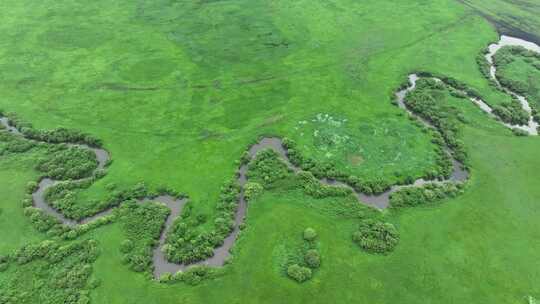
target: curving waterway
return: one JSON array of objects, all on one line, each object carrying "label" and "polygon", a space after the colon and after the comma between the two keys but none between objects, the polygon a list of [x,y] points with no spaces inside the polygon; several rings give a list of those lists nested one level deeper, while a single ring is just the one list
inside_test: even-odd
[{"label": "curving waterway", "polygon": [[[352,187],[342,182],[324,178],[319,180],[321,184],[347,188],[355,195],[359,202],[378,209],[388,208],[391,194],[405,187],[418,187],[430,183],[440,184],[446,182],[461,182],[466,181],[469,175],[460,162],[453,158],[450,149],[446,147],[445,151],[452,159],[453,171],[447,180],[429,180],[419,179],[408,185],[395,185],[383,193],[375,195],[368,195],[357,191]],[[187,200],[177,198],[167,195],[143,198],[138,202],[160,202],[164,204],[171,210],[160,236],[158,244],[153,251],[154,277],[158,278],[165,273],[174,273],[184,270],[191,265],[176,264],[168,262],[162,250],[168,232],[176,218],[180,215]],[[235,217],[235,228],[220,247],[216,248],[211,258],[195,264],[213,266],[222,266],[230,255],[230,251],[239,233],[239,226],[244,220],[247,210],[247,203],[245,199],[243,190],[246,183],[248,166],[245,164],[239,167],[237,181],[241,188],[237,211]],[[49,188],[63,181],[44,178],[39,181],[38,188],[32,195],[34,206],[42,210],[47,214],[56,218],[64,224],[72,227],[78,225],[91,222],[111,213],[114,209],[108,209],[80,221],[75,221],[66,217],[48,203],[45,199],[45,192]],[[276,137],[266,137],[250,147],[248,151],[250,159],[254,159],[260,150],[271,149],[280,155],[285,164],[295,173],[299,172],[301,169],[293,165],[288,158],[287,151],[283,146],[281,139]],[[540,47],[519,39],[502,36],[499,44],[490,46],[490,53],[486,56],[492,67],[492,77],[496,77],[492,59],[497,50],[506,45],[519,45],[540,52]],[[406,111],[411,115],[417,118],[429,128],[435,128],[430,122],[421,118],[409,110],[404,102],[408,92],[414,90],[419,77],[412,73],[409,77],[409,86],[397,92],[396,97],[399,107]],[[87,149],[94,153],[98,162],[96,170],[103,170],[110,158],[110,154],[106,150],[86,145],[67,143],[69,145]],[[7,131],[17,136],[25,136],[17,128],[11,125],[6,117],[0,117],[0,124],[4,126]],[[469,97],[471,101],[477,105],[484,111],[492,115],[492,110],[488,104],[481,100]],[[536,128],[532,129],[534,125],[524,126],[515,126],[504,124],[511,128],[519,127],[531,133],[537,135]],[[506,89],[510,95],[518,96],[518,95]],[[87,178],[79,180],[83,181]]]}]

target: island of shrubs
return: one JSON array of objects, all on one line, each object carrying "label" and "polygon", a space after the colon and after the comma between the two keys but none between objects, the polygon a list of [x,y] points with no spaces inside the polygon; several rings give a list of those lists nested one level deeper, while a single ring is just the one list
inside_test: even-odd
[{"label": "island of shrubs", "polygon": [[392,224],[373,219],[366,219],[361,221],[357,231],[353,232],[353,241],[357,244],[364,250],[367,252],[373,253],[386,254],[392,251],[396,247],[399,242],[399,234],[396,228]]},{"label": "island of shrubs", "polygon": [[291,258],[286,269],[286,273],[288,277],[300,283],[304,282],[311,279],[314,273],[321,265],[321,257],[318,249],[317,234],[315,230],[311,228],[306,228],[303,233],[303,247],[299,250],[297,255],[291,257]]}]

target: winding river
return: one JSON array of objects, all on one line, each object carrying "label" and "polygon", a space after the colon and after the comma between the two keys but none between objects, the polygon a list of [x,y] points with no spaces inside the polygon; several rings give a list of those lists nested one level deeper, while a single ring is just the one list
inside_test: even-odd
[{"label": "winding river", "polygon": [[[175,273],[186,269],[189,265],[181,265],[168,262],[162,251],[167,232],[172,226],[175,219],[180,215],[187,200],[166,195],[155,197],[149,197],[139,200],[139,202],[160,202],[164,204],[171,210],[160,236],[158,245],[153,251],[154,276],[158,278],[165,273]],[[469,174],[458,161],[452,158],[453,166],[453,172],[447,180],[441,181],[419,179],[408,185],[397,185],[392,187],[384,193],[376,195],[369,195],[358,192],[349,185],[335,180],[321,179],[321,184],[348,188],[354,193],[359,202],[378,209],[388,208],[390,195],[403,187],[420,186],[430,183],[457,182],[462,182],[466,180]],[[240,194],[237,211],[235,217],[235,227],[233,231],[224,241],[222,245],[214,250],[214,255],[210,258],[196,264],[214,266],[222,266],[230,255],[230,251],[239,233],[239,226],[244,220],[247,210],[247,203],[245,199],[243,190],[247,180],[248,165],[243,165],[239,168],[237,181],[242,189]],[[44,178],[39,181],[38,188],[32,195],[34,206],[59,220],[65,225],[73,226],[90,222],[111,213],[114,209],[108,209],[78,222],[68,218],[50,206],[45,199],[45,193],[48,188],[62,182],[48,178]],[[266,137],[250,147],[248,153],[252,160],[260,150],[271,149],[278,153],[286,165],[295,173],[301,170],[291,163],[280,138],[272,137]],[[418,76],[412,73],[409,77],[409,86],[395,94],[399,107],[416,117],[430,128],[435,128],[427,121],[422,119],[407,109],[404,101],[408,92],[415,89]],[[98,163],[96,170],[103,170],[111,157],[106,150],[85,145],[67,143],[70,145],[88,149],[95,153]],[[9,120],[5,117],[0,117],[0,124],[4,126],[8,132],[18,136],[25,136],[18,129],[10,125]],[[515,43],[515,40],[509,40],[503,36],[500,43],[493,47],[493,52],[488,59],[492,63],[493,54],[504,45],[508,43]],[[491,107],[481,100],[469,98],[483,110],[492,115]],[[537,134],[532,125],[527,127],[530,134]],[[451,157],[451,152],[447,147],[446,151]],[[512,128],[517,126],[507,126]]]}]

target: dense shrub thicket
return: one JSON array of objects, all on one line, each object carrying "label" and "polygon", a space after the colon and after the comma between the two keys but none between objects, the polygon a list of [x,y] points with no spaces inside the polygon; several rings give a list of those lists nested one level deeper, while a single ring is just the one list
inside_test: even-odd
[{"label": "dense shrub thicket", "polygon": [[97,167],[97,162],[95,154],[90,150],[75,146],[57,145],[49,147],[49,157],[42,159],[36,167],[38,171],[42,172],[47,176],[56,180],[82,179],[80,178],[91,176],[93,172]]},{"label": "dense shrub thicket", "polygon": [[318,249],[317,232],[312,228],[306,228],[303,233],[303,246],[293,254],[290,255],[286,267],[285,272],[288,277],[300,283],[304,282],[311,279],[316,271],[321,265],[321,257]]},{"label": "dense shrub thicket", "polygon": [[411,207],[432,203],[450,197],[454,197],[463,192],[464,185],[461,183],[445,182],[443,183],[429,183],[421,187],[405,187],[391,194],[390,199],[390,205],[392,208]]},{"label": "dense shrub thicket", "polygon": [[91,240],[73,242],[66,245],[57,242],[47,241],[34,245],[28,245],[15,252],[10,259],[19,265],[11,278],[6,281],[0,281],[0,304],[17,303],[59,303],[74,304],[89,303],[89,290],[98,286],[100,281],[91,279],[92,269],[92,264],[98,256],[97,242]]},{"label": "dense shrub thicket", "polygon": [[493,106],[492,110],[493,114],[497,116],[504,122],[514,125],[527,125],[529,120],[529,115],[522,107],[521,103],[517,99],[513,98],[511,102],[507,102],[499,104],[500,105]]},{"label": "dense shrub thicket", "polygon": [[37,143],[9,133],[5,131],[0,130],[0,155],[11,153],[23,153],[28,151],[37,145]]},{"label": "dense shrub thicket", "polygon": [[70,231],[70,228],[62,224],[59,220],[52,216],[46,213],[41,209],[29,206],[24,209],[24,213],[29,219],[33,227],[38,231],[45,233],[49,236],[60,236]]},{"label": "dense shrub thicket", "polygon": [[163,249],[167,259],[171,262],[188,264],[203,260],[212,256],[214,248],[222,245],[224,240],[233,230],[235,226],[234,220],[238,204],[240,192],[240,186],[234,181],[230,181],[222,187],[215,214],[210,222],[203,214],[196,215],[192,211],[192,207],[191,202],[185,205],[182,214],[173,224],[167,235],[166,243]]},{"label": "dense shrub thicket", "polygon": [[275,185],[275,183],[284,179],[290,174],[290,171],[280,157],[274,150],[268,149],[259,151],[252,161],[249,162],[248,167],[247,176],[250,181],[257,183],[268,189]]},{"label": "dense shrub thicket", "polygon": [[187,284],[192,286],[197,285],[203,281],[209,279],[216,278],[224,274],[225,272],[224,268],[215,268],[203,265],[198,265],[190,267],[184,271],[180,271],[174,274],[163,274],[161,278],[160,277],[160,282],[164,283],[179,282],[183,282]]},{"label": "dense shrub thicket", "polygon": [[346,196],[352,194],[351,190],[347,188],[338,186],[331,186],[322,184],[319,180],[314,177],[312,173],[304,171],[300,171],[297,176],[300,185],[306,194],[316,198],[335,197],[340,197]]},{"label": "dense shrub thicket", "polygon": [[244,189],[244,197],[247,201],[251,201],[257,198],[264,190],[263,186],[261,184],[254,182],[249,182],[245,184]]},{"label": "dense shrub thicket", "polygon": [[165,222],[170,213],[170,209],[166,206],[161,204],[149,203],[139,204],[134,201],[130,201],[125,203],[119,208],[118,213],[126,239],[121,244],[120,250],[123,254],[122,261],[130,266],[131,269],[138,272],[146,272],[150,273],[152,270],[152,250],[158,245],[158,241]]},{"label": "dense shrub thicket", "polygon": [[371,253],[378,253],[385,254],[391,252],[399,242],[399,234],[396,228],[391,223],[387,223],[371,219],[367,219],[362,221],[358,228],[358,230],[353,233],[353,241],[359,245],[364,250]]}]

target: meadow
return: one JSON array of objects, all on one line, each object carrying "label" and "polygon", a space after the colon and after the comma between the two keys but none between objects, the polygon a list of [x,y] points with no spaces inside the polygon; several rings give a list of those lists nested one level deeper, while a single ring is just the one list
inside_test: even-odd
[{"label": "meadow", "polygon": [[[86,189],[75,191],[77,205],[90,207],[107,198],[111,189],[128,189],[143,180],[151,190],[165,186],[190,197],[195,215],[213,217],[223,183],[234,175],[243,152],[261,135],[274,135],[295,140],[302,154],[365,179],[394,183],[400,177],[418,178],[436,166],[436,148],[430,135],[411,122],[392,102],[394,92],[412,71],[428,71],[453,77],[480,92],[486,100],[496,104],[510,100],[508,95],[493,89],[477,67],[476,56],[499,37],[493,26],[476,9],[451,0],[419,1],[244,1],[91,1],[5,1],[0,3],[0,79],[0,107],[41,129],[65,128],[82,130],[101,140],[113,159],[106,175]],[[540,147],[537,137],[517,137],[464,99],[444,95],[445,102],[458,108],[466,118],[459,126],[471,169],[471,178],[463,195],[430,206],[383,211],[380,215],[399,229],[401,239],[393,252],[384,256],[364,252],[350,239],[359,219],[337,212],[347,198],[315,198],[285,185],[275,186],[250,203],[245,228],[234,248],[234,258],[222,275],[193,286],[185,283],[159,283],[133,271],[123,262],[120,248],[127,235],[121,222],[103,226],[81,236],[77,241],[96,240],[99,257],[90,263],[93,270],[87,285],[76,287],[85,290],[96,281],[86,297],[93,303],[398,303],[526,303],[526,296],[540,297],[538,211],[540,162],[535,154]],[[0,257],[48,236],[33,229],[20,204],[29,181],[35,181],[42,150],[0,156],[0,232]],[[301,247],[302,233],[308,226],[316,230],[322,263],[310,281],[300,284],[287,278],[280,267],[289,248]],[[12,265],[0,275],[0,287],[10,281],[25,287],[28,303],[59,303],[60,299],[35,292],[33,267]],[[502,72],[522,80],[526,63],[517,62]],[[510,12],[522,6],[506,0]],[[536,22],[534,16],[521,15],[524,21]],[[538,36],[537,28],[524,28]]]}]

